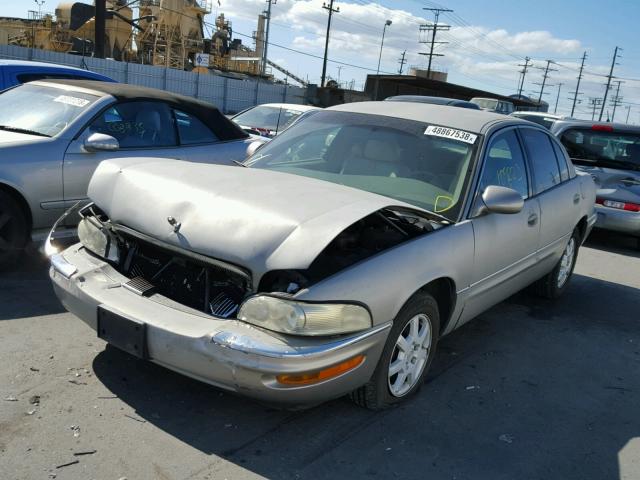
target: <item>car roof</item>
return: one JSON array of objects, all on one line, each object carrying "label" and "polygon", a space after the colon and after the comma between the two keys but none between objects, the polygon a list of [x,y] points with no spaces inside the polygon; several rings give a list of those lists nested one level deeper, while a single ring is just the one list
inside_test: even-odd
[{"label": "car roof", "polygon": [[0,59],[0,68],[5,67],[26,67],[32,69],[36,72],[40,70],[54,70],[64,72],[72,72],[89,76],[101,77],[105,79],[110,78],[99,73],[89,70],[70,66],[51,63],[33,61]]},{"label": "car roof", "polygon": [[25,85],[42,85],[71,91],[75,90],[103,97],[110,96],[119,101],[140,101],[149,100],[166,102],[181,110],[192,112],[212,129],[220,139],[227,140],[247,138],[247,134],[234,123],[226,118],[215,105],[182,95],[157,89],[126,84],[87,80],[59,80],[41,80],[30,82]]},{"label": "car roof", "polygon": [[576,119],[564,119],[555,121],[551,129],[552,133],[557,133],[573,127],[583,127],[590,128],[594,126],[607,127],[611,127],[613,131],[634,133],[640,133],[640,125],[633,125],[622,123],[604,122]]},{"label": "car roof", "polygon": [[445,126],[476,133],[484,133],[488,128],[497,123],[520,125],[532,125],[528,121],[505,115],[479,110],[455,107],[451,106],[412,102],[376,101],[343,104],[331,107],[325,110],[350,112],[385,116]]},{"label": "car roof", "polygon": [[322,108],[309,105],[296,104],[286,103],[268,103],[264,104],[256,105],[256,107],[260,107],[260,106],[280,108],[295,110],[302,112],[313,110],[319,110]]},{"label": "car roof", "polygon": [[513,112],[509,115],[515,116],[526,115],[533,116],[544,117],[552,119],[557,119],[557,120],[561,119],[570,118],[562,115],[554,114],[546,112],[530,111],[515,111],[517,112]]},{"label": "car roof", "polygon": [[398,95],[385,98],[385,101],[397,101],[412,102],[427,103],[443,105],[459,106],[476,109],[480,108],[475,104],[465,100],[443,97],[415,95]]}]

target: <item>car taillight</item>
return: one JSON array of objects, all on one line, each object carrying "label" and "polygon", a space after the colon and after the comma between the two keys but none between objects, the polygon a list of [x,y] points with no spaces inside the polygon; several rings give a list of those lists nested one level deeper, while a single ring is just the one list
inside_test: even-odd
[{"label": "car taillight", "polygon": [[640,212],[640,204],[628,203],[617,201],[600,198],[596,198],[596,203],[602,205],[606,207],[628,211],[635,212]]},{"label": "car taillight", "polygon": [[602,131],[611,132],[613,131],[613,127],[610,125],[592,125],[591,129],[594,131]]}]

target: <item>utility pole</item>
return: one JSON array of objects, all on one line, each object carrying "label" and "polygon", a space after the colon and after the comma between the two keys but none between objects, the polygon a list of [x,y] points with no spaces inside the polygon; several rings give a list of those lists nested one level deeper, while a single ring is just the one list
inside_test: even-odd
[{"label": "utility pole", "polygon": [[558,103],[559,103],[560,91],[563,84],[564,83],[558,83],[558,89],[557,96],[555,104],[554,113],[557,113]]},{"label": "utility pole", "polygon": [[592,107],[592,121],[594,121],[595,117],[596,110],[602,101],[602,100],[603,99],[599,98],[590,97],[589,102]]},{"label": "utility pole", "polygon": [[601,111],[600,109],[599,121],[602,121],[602,118],[607,98],[608,90],[610,89],[611,81],[613,77],[613,71],[616,64],[616,61],[619,56],[618,53],[619,50],[623,50],[617,46],[615,48],[609,75],[607,77],[607,82],[603,101]]},{"label": "utility pole", "polygon": [[330,33],[332,14],[335,13],[339,13],[340,10],[338,6],[336,9],[333,8],[334,0],[330,0],[328,7],[324,2],[322,8],[329,11],[327,26],[327,30],[325,44],[325,49],[323,62],[323,66],[321,78],[321,87],[325,87],[326,71],[327,62],[328,54],[328,49]]},{"label": "utility pole", "polygon": [[94,56],[98,58],[105,58],[105,33],[106,11],[106,0],[95,0],[95,25],[94,52]]},{"label": "utility pole", "polygon": [[627,114],[625,123],[627,123],[628,125],[629,119],[631,108],[630,104],[625,107],[627,110]]},{"label": "utility pole", "polygon": [[585,50],[582,57],[581,64],[578,77],[577,78],[577,82],[576,89],[574,93],[574,95],[571,113],[571,117],[573,117],[578,95],[582,92],[579,92],[580,83],[583,76],[583,72],[585,61],[587,56],[587,52]]},{"label": "utility pole", "polygon": [[557,69],[551,69],[550,66],[551,63],[554,63],[553,60],[546,60],[547,63],[545,69],[544,67],[543,81],[541,84],[539,83],[535,83],[536,85],[541,85],[541,89],[539,94],[538,103],[540,104],[544,93],[544,89],[546,84],[546,82],[549,76],[549,72],[552,71],[557,71]]},{"label": "utility pole", "polygon": [[341,70],[345,67],[343,66],[339,66],[337,67],[338,73],[338,77],[337,81],[339,87],[340,85]]},{"label": "utility pole", "polygon": [[526,58],[525,56],[525,64],[521,64],[517,65],[524,68],[520,71],[521,75],[521,80],[519,84],[518,91],[518,99],[522,94],[525,78],[527,71],[528,67],[533,65],[529,63],[531,59],[527,56]]},{"label": "utility pole", "polygon": [[427,55],[429,56],[427,72],[427,78],[430,79],[432,60],[434,56],[443,56],[443,54],[434,53],[434,48],[436,44],[445,44],[449,42],[435,42],[437,31],[446,31],[450,30],[450,25],[439,25],[438,22],[440,13],[447,12],[454,12],[450,9],[438,8],[422,8],[425,10],[434,12],[434,23],[430,25],[428,24],[420,25],[420,32],[432,32],[431,41],[422,41],[419,43],[430,43],[430,49],[429,53],[419,53],[422,55]]},{"label": "utility pole", "polygon": [[267,56],[269,41],[269,36],[271,15],[271,11],[272,5],[276,4],[278,0],[266,0],[268,5],[267,6],[267,10],[262,13],[265,15],[266,23],[264,42],[263,48],[262,69],[261,69],[263,76],[266,72],[267,62]]},{"label": "utility pole", "polygon": [[621,83],[625,83],[623,81],[619,80],[618,80],[613,82],[617,84],[616,94],[612,99],[611,103],[613,107],[612,115],[611,118],[611,122],[613,122],[615,117],[616,109],[616,107],[621,105],[622,96],[621,98],[619,95]]},{"label": "utility pole", "polygon": [[404,52],[403,50],[402,56],[399,60],[398,63],[400,64],[399,71],[399,75],[402,75],[404,65],[408,62],[407,61],[405,58],[406,54],[406,49]]}]

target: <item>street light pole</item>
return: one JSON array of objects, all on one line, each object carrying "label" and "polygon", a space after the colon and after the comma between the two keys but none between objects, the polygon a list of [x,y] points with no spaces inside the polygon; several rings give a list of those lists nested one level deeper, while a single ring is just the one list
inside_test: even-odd
[{"label": "street light pole", "polygon": [[377,100],[378,87],[379,81],[379,73],[380,69],[381,59],[383,48],[385,35],[387,26],[388,26],[392,25],[392,21],[388,19],[385,23],[383,30],[379,55],[379,59],[376,74],[376,81],[374,93],[374,100]]}]

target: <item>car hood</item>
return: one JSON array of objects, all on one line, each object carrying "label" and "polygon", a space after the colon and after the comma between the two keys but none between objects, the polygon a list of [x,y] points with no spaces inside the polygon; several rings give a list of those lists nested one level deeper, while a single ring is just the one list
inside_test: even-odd
[{"label": "car hood", "polygon": [[640,171],[617,169],[601,167],[575,166],[577,169],[590,174],[594,180],[597,188],[597,196],[602,198],[632,203],[640,204]]},{"label": "car hood", "polygon": [[0,130],[0,147],[6,147],[15,145],[19,145],[31,143],[36,143],[45,142],[51,139],[50,138],[41,136],[14,132],[2,130]]},{"label": "car hood", "polygon": [[[403,206],[418,210],[413,206],[383,196],[320,180],[284,173],[258,169],[163,160],[134,158],[108,160],[101,163],[95,172],[89,186],[88,195],[113,221],[175,246],[242,266],[252,271],[254,284],[258,283],[263,274],[271,270],[308,268],[319,253],[343,230],[360,219],[384,207]],[[172,217],[181,226],[176,234],[167,217]]]}]

